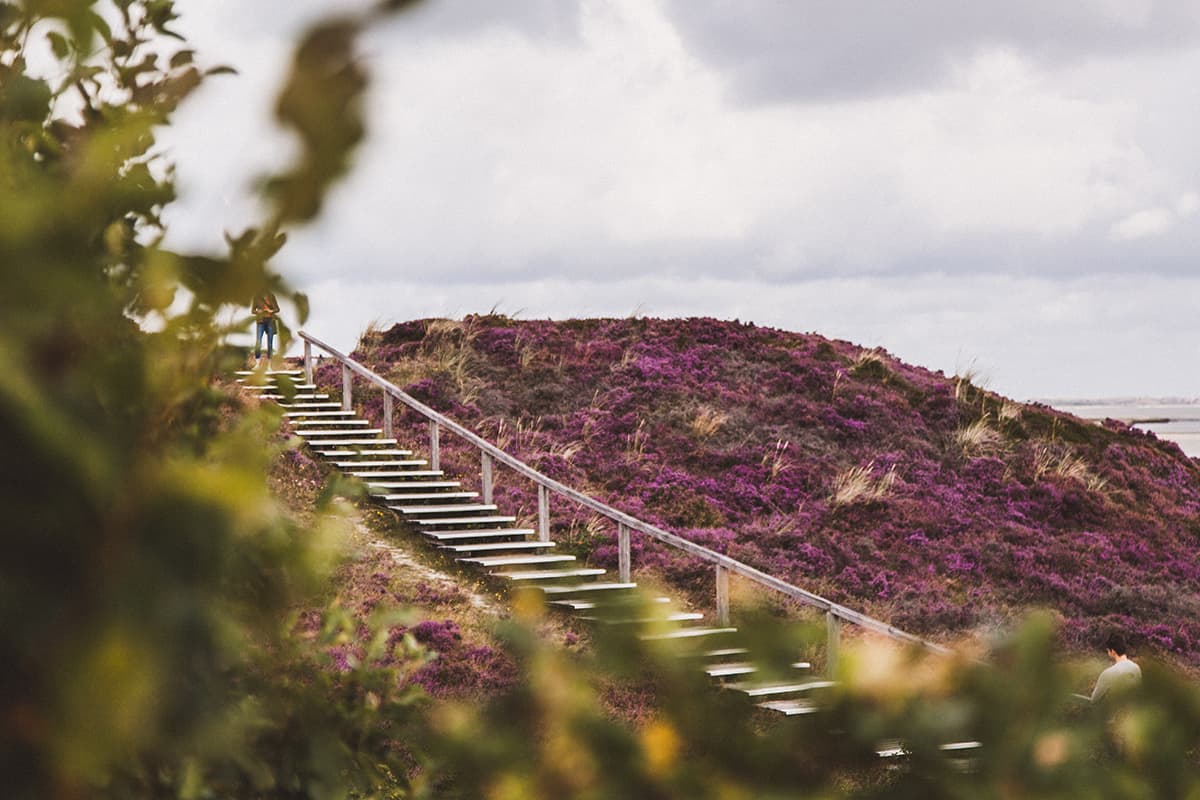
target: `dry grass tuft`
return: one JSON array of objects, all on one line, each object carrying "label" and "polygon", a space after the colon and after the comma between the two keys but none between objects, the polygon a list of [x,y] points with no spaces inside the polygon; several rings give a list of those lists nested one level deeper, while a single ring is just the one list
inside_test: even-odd
[{"label": "dry grass tuft", "polygon": [[692,432],[698,439],[705,440],[716,434],[729,420],[729,415],[717,409],[706,406],[700,406],[688,425]]},{"label": "dry grass tuft", "polygon": [[790,446],[790,442],[781,440],[777,440],[775,444],[773,452],[769,453],[762,458],[761,465],[767,469],[771,480],[776,478],[790,467],[786,458],[786,452]]},{"label": "dry grass tuft", "polygon": [[1004,442],[1002,434],[988,424],[988,416],[985,415],[976,421],[957,430],[954,437],[956,445],[967,455],[983,455],[998,452],[1002,447]]},{"label": "dry grass tuft", "polygon": [[839,474],[834,482],[831,502],[834,507],[863,502],[873,502],[884,498],[889,494],[896,480],[895,466],[890,467],[883,475],[875,475],[875,465],[873,461],[863,466],[851,467]]},{"label": "dry grass tuft", "polygon": [[1102,491],[1107,484],[1107,479],[1095,473],[1086,459],[1071,452],[1057,454],[1048,447],[1038,447],[1034,454],[1034,479],[1040,479],[1048,474],[1079,482],[1089,490],[1095,492]]},{"label": "dry grass tuft", "polygon": [[1006,421],[1017,420],[1021,417],[1023,410],[1023,405],[1006,399],[1004,399],[997,414],[999,421]]}]

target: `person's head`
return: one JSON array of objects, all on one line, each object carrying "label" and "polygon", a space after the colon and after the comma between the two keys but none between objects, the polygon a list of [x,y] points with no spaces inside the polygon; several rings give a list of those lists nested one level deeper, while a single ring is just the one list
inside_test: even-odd
[{"label": "person's head", "polygon": [[1123,636],[1114,633],[1109,635],[1105,643],[1105,650],[1115,656],[1113,657],[1127,655],[1127,645]]}]

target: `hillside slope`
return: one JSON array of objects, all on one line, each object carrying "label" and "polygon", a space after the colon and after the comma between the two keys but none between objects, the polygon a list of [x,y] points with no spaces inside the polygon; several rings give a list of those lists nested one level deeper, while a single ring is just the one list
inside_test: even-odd
[{"label": "hillside slope", "polygon": [[[1175,446],[1113,422],[1097,426],[1043,406],[1018,404],[959,379],[907,365],[886,353],[827,338],[710,319],[523,321],[488,315],[455,321],[420,320],[365,334],[354,357],[423,400],[563,482],[598,496],[616,507],[812,590],[925,635],[948,637],[987,630],[1034,604],[1059,610],[1067,642],[1086,647],[1111,626],[1127,630],[1142,647],[1197,664],[1200,656],[1200,467]],[[555,537],[602,566],[616,563],[613,531],[571,508],[555,507]],[[634,537],[634,568],[654,567],[684,585],[712,581],[708,569]],[[501,473],[495,496],[502,506],[532,519],[536,506],[534,487]],[[444,436],[442,462],[468,476],[478,472],[478,455]],[[402,414],[413,444],[427,436],[422,421]],[[379,394],[362,392],[358,399],[378,414]],[[341,383],[328,366],[324,382]]]}]

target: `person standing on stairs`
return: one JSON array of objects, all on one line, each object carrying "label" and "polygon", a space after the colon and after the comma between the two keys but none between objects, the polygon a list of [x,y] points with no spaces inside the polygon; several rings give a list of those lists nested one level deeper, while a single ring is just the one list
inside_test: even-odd
[{"label": "person standing on stairs", "polygon": [[266,291],[255,296],[252,302],[251,309],[256,321],[255,344],[255,354],[256,366],[261,366],[262,338],[266,336],[266,360],[269,367],[273,353],[273,342],[277,327],[276,319],[280,309],[277,301],[273,293]]}]

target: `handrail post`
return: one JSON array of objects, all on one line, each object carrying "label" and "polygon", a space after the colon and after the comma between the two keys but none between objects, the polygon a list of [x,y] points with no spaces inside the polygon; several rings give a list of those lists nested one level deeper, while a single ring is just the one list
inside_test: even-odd
[{"label": "handrail post", "polygon": [[827,635],[826,668],[826,673],[831,679],[835,678],[840,654],[841,620],[833,611],[826,611]]},{"label": "handrail post", "polygon": [[352,409],[352,377],[353,373],[347,364],[343,364],[342,369],[342,410],[349,411]]},{"label": "handrail post", "polygon": [[722,626],[728,626],[730,618],[729,570],[719,564],[715,566],[716,592],[716,607],[717,623]]},{"label": "handrail post", "polygon": [[481,452],[481,480],[482,502],[490,505],[493,501],[493,464],[491,455],[486,452]]},{"label": "handrail post", "polygon": [[623,523],[618,523],[618,555],[619,581],[623,583],[627,583],[631,582],[631,566],[630,533],[629,528]]},{"label": "handrail post", "polygon": [[440,430],[439,425],[436,420],[431,420],[429,424],[430,450],[430,469],[435,471],[440,469]]},{"label": "handrail post", "polygon": [[542,542],[549,542],[549,504],[548,489],[544,485],[538,484],[538,540]]},{"label": "handrail post", "polygon": [[393,424],[394,409],[393,408],[393,395],[388,391],[384,389],[383,396],[383,437],[388,439],[393,438],[394,429]]},{"label": "handrail post", "polygon": [[303,365],[305,382],[310,385],[314,383],[312,349],[312,345],[308,340],[304,340],[303,353]]}]

